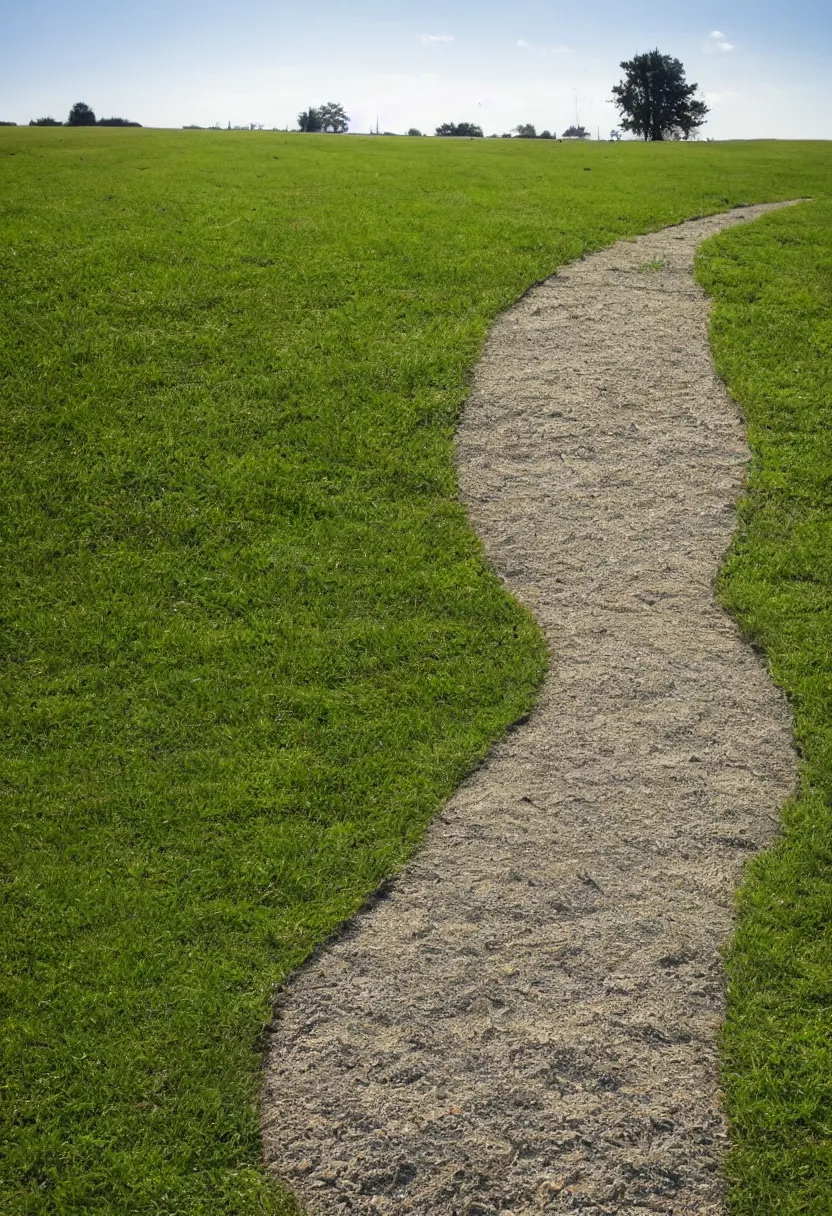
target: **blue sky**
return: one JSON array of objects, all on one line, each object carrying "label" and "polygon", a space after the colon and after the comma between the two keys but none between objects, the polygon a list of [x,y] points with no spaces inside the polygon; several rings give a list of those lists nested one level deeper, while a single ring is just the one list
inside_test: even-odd
[{"label": "blue sky", "polygon": [[832,4],[805,0],[704,0],[700,3],[596,0],[568,4],[553,0],[410,2],[363,0],[303,4],[260,0],[150,0],[130,7],[113,0],[5,0],[0,48],[0,118],[22,123],[47,113],[63,119],[73,101],[84,100],[101,116],[120,115],[154,126],[262,123],[267,126],[293,126],[299,109],[330,99],[344,103],[354,130],[368,130],[378,119],[382,129],[401,132],[411,125],[427,131],[446,120],[478,122],[488,135],[527,121],[560,132],[578,113],[583,124],[606,137],[616,120],[608,100],[610,87],[620,78],[619,60],[655,46],[680,58],[713,108],[704,134],[717,138],[832,138]]}]

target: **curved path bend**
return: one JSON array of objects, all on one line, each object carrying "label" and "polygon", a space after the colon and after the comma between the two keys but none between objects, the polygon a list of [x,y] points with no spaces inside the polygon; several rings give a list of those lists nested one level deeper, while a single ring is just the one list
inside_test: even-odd
[{"label": "curved path bend", "polygon": [[704,238],[770,210],[762,205],[688,223],[617,245],[562,269],[498,319],[478,368],[457,441],[461,492],[489,559],[512,592],[530,607],[549,637],[552,669],[531,719],[507,736],[437,817],[417,855],[389,891],[292,979],[280,997],[268,1053],[263,1113],[266,1158],[313,1216],[378,1213],[459,1216],[559,1213],[710,1216],[722,1208],[721,1167],[726,1139],[717,1083],[717,1031],[723,1012],[722,948],[732,929],[732,895],[746,859],[773,839],[779,806],[793,789],[796,773],[788,710],[755,655],[713,600],[712,581],[731,537],[748,454],[741,420],[712,366],[707,334],[708,302],[693,278],[694,252]]}]

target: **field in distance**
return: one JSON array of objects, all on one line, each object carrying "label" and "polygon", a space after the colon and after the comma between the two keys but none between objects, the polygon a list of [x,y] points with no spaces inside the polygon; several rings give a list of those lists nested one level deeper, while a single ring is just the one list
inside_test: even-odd
[{"label": "field in distance", "polygon": [[492,741],[531,704],[547,659],[540,632],[489,573],[455,496],[451,438],[470,369],[494,315],[559,265],[616,239],[743,203],[831,194],[832,153],[828,144],[581,144],[306,137],[283,134],[54,128],[0,130],[3,425],[2,483],[5,744],[3,766],[5,1061],[3,1203],[25,1216],[152,1213],[242,1216],[290,1210],[261,1173],[257,1121],[258,1047],[272,988],[409,855],[425,822]]}]

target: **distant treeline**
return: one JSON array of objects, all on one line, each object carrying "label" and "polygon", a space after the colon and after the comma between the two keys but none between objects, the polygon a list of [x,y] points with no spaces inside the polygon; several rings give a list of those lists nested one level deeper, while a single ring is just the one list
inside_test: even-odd
[{"label": "distant treeline", "polygon": [[[478,125],[470,123],[445,123],[436,128],[435,135],[441,137],[455,137],[480,138],[484,137],[482,128]],[[556,134],[548,130],[544,130],[538,134],[534,125],[530,123],[517,125],[511,132],[503,133],[500,138],[507,139],[513,138],[532,139],[552,139],[557,138]],[[582,126],[574,125],[565,129],[561,138],[572,139],[585,139],[589,137],[589,131]],[[414,128],[408,134],[420,134]],[[487,138],[494,139],[499,138],[495,133]],[[612,139],[617,136],[613,132]]]},{"label": "distant treeline", "polygon": [[[28,126],[86,126],[141,127],[142,124],[119,117],[113,117],[96,119],[94,111],[84,103],[76,103],[70,111],[66,124],[50,116],[30,120]],[[15,124],[1,124],[5,125],[17,125]]]}]

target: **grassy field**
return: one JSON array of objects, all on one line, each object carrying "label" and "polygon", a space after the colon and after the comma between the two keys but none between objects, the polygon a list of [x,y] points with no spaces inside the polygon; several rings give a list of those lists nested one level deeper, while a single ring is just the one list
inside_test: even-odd
[{"label": "grassy field", "polygon": [[[589,145],[306,137],[259,133],[4,129],[0,133],[3,607],[4,635],[3,1165],[0,1207],[21,1216],[79,1216],[83,1213],[240,1216],[289,1210],[261,1173],[256,1113],[260,1034],[269,1017],[269,991],[408,854],[430,815],[504,728],[530,705],[546,663],[541,637],[491,576],[455,499],[451,439],[469,371],[493,315],[559,264],[620,237],[745,202],[832,194],[832,154],[827,145]],[[732,1096],[735,1111],[759,1109],[756,1049],[742,1059],[743,1018],[762,1034],[751,988],[776,967],[766,909],[797,863],[785,852],[755,869],[733,965]],[[729,301],[755,271],[752,235],[737,236],[751,264],[723,255],[707,264],[722,305],[716,325],[720,357],[731,382],[742,381],[745,308]],[[786,1130],[736,1114],[738,1203],[752,1205],[762,1160],[796,1161]],[[730,569],[731,596],[769,603],[754,577],[752,544],[779,545],[745,538]],[[807,1127],[798,1148],[817,1170],[830,1158],[828,1128]],[[771,982],[771,1002],[799,1035],[809,1009]],[[794,255],[812,263],[796,227],[795,245],[771,246],[788,281]],[[775,639],[793,627],[789,608],[758,610]],[[806,824],[829,795],[814,785],[791,819]],[[805,942],[809,930],[796,907],[788,930]],[[811,704],[823,700],[811,661]],[[812,579],[795,580],[814,605]],[[783,1079],[773,1058],[764,1076]]]},{"label": "grassy field", "polygon": [[716,239],[703,252],[699,276],[717,298],[712,335],[718,365],[747,416],[755,458],[739,534],[721,580],[723,599],[767,656],[776,679],[791,697],[803,765],[799,792],[785,811],[785,833],[777,847],[754,862],[741,895],[742,918],[730,960],[731,998],[725,1036],[725,1079],[735,1147],[730,1166],[735,1216],[827,1216],[832,1210],[832,205],[828,200],[775,215],[766,221]]}]

